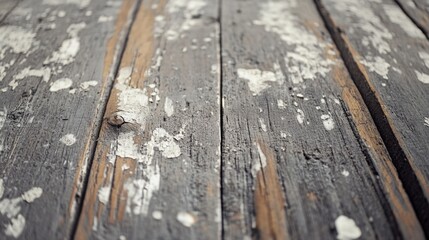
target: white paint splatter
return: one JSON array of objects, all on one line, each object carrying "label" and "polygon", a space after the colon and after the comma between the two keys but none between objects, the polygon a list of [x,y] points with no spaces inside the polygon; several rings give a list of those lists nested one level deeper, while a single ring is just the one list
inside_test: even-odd
[{"label": "white paint splatter", "polygon": [[33,46],[38,46],[39,42],[35,40],[36,34],[30,31],[20,27],[10,25],[0,26],[0,59],[3,58],[6,50],[10,49],[16,54],[20,54],[18,53],[24,54],[28,53]]},{"label": "white paint splatter", "polygon": [[113,20],[113,16],[99,16],[98,21],[100,23],[108,22]]},{"label": "white paint splatter", "polygon": [[266,157],[259,144],[257,144],[257,151],[258,149],[259,158],[254,158],[251,171],[253,177],[256,178],[259,171],[261,171],[261,169],[265,168],[267,164]]},{"label": "white paint splatter", "polygon": [[350,172],[344,169],[341,173],[343,176],[348,177],[350,173],[348,173]]},{"label": "white paint splatter", "polygon": [[67,78],[61,78],[52,83],[52,85],[50,87],[50,91],[52,92],[56,92],[60,90],[67,89],[71,87],[73,83],[71,79]]},{"label": "white paint splatter", "polygon": [[108,203],[110,196],[111,191],[111,187],[110,186],[107,186],[100,188],[98,192],[98,196],[99,202],[100,202],[106,205]]},{"label": "white paint splatter", "polygon": [[286,107],[286,105],[282,99],[278,99],[277,101],[277,105],[279,109],[285,109]]},{"label": "white paint splatter", "polygon": [[89,89],[89,87],[94,86],[95,86],[99,83],[96,81],[84,81],[86,82],[82,82],[80,85],[80,88],[85,91]]},{"label": "white paint splatter", "polygon": [[68,27],[67,32],[70,38],[64,40],[62,44],[58,50],[53,53],[51,57],[45,60],[44,64],[55,63],[65,65],[69,64],[74,61],[75,58],[79,50],[80,46],[80,40],[78,36],[79,32],[86,27],[86,24],[82,22],[77,24],[72,24]]},{"label": "white paint splatter", "polygon": [[3,179],[0,179],[0,200],[3,196],[4,192],[4,183]]},{"label": "white paint splatter", "polygon": [[297,111],[297,116],[296,116],[298,123],[302,125],[304,122],[305,117],[304,112],[300,109],[295,110]]},{"label": "white paint splatter", "polygon": [[32,68],[28,67],[24,69],[19,73],[14,76],[12,81],[8,84],[13,88],[11,89],[15,89],[18,85],[18,80],[21,80],[28,77],[37,77],[42,78],[44,82],[48,82],[50,80],[51,74],[51,70],[48,68],[34,69],[30,69]]},{"label": "white paint splatter", "polygon": [[326,130],[330,131],[330,130],[334,129],[335,123],[330,115],[324,114],[325,115],[321,115],[321,118],[324,126]]},{"label": "white paint splatter", "polygon": [[[429,127],[429,117],[425,117],[424,120],[424,125],[428,127]],[[1,129],[1,128],[0,127],[0,129]]]},{"label": "white paint splatter", "polygon": [[161,220],[163,215],[162,216],[162,212],[158,211],[153,211],[152,213],[152,217],[156,220]]},{"label": "white paint splatter", "polygon": [[418,54],[420,58],[424,61],[426,67],[429,68],[429,54],[426,52],[419,52]]},{"label": "white paint splatter", "polygon": [[384,79],[388,79],[388,77],[387,75],[389,71],[390,65],[386,60],[378,56],[375,57],[367,56],[366,59],[362,59],[360,62],[366,66],[367,66],[369,71],[371,72],[375,72],[379,75],[383,77]]},{"label": "white paint splatter", "polygon": [[196,221],[195,217],[191,214],[187,212],[181,211],[179,212],[178,213],[176,218],[183,226],[187,227],[191,227]]},{"label": "white paint splatter", "polygon": [[42,188],[38,187],[33,187],[33,188],[29,190],[23,194],[22,194],[21,198],[28,203],[32,203],[35,199],[40,198],[43,192]]},{"label": "white paint splatter", "polygon": [[196,17],[203,14],[203,9],[207,4],[207,2],[202,0],[178,0],[174,1],[170,1],[167,6],[167,10],[171,13],[175,13],[182,12],[184,17],[183,21],[178,21],[172,24],[171,28],[167,32],[167,40],[176,40],[181,32],[187,31],[193,27],[204,23],[200,17]]},{"label": "white paint splatter", "polygon": [[73,145],[76,141],[77,140],[75,136],[72,134],[68,134],[64,135],[64,136],[60,138],[60,142],[68,146],[69,146]]},{"label": "white paint splatter", "polygon": [[91,1],[92,0],[43,0],[43,4],[47,5],[51,5],[54,6],[67,4],[70,5],[75,5],[81,8],[84,8],[88,6]]},{"label": "white paint splatter", "polygon": [[3,128],[6,121],[7,115],[7,109],[5,108],[2,110],[4,111],[0,111],[0,132],[2,128]]},{"label": "white paint splatter", "polygon": [[5,225],[6,229],[5,230],[5,234],[12,237],[17,238],[21,235],[24,229],[26,221],[24,217],[20,214],[15,217],[16,218],[11,218],[9,223]]},{"label": "white paint splatter", "polygon": [[267,132],[267,127],[264,121],[264,119],[260,118],[259,117],[259,122],[262,130],[265,132]]},{"label": "white paint splatter", "polygon": [[429,84],[429,75],[424,73],[418,72],[420,71],[415,70],[416,75],[418,80],[425,84]]},{"label": "white paint splatter", "polygon": [[325,76],[330,70],[330,65],[335,63],[323,56],[323,50],[326,44],[318,40],[316,36],[306,29],[305,25],[290,10],[296,6],[296,1],[289,1],[270,2],[272,1],[262,4],[259,19],[254,21],[253,24],[263,26],[267,32],[272,32],[278,34],[280,38],[288,44],[294,46],[294,49],[288,52],[285,58],[286,67],[288,71],[287,77],[288,76],[292,83],[297,84],[302,82],[307,79],[312,80],[318,76]]},{"label": "white paint splatter", "polygon": [[410,36],[416,38],[425,39],[425,35],[423,33],[411,20],[403,11],[403,10],[396,5],[388,4],[384,4],[383,6],[384,10],[391,22],[392,22],[398,25]]},{"label": "white paint splatter", "polygon": [[[254,96],[259,94],[270,86],[269,82],[276,82],[281,85],[284,81],[284,75],[279,71],[272,72],[270,71],[262,71],[258,69],[248,69],[239,68],[237,71],[238,77],[244,79],[248,81],[248,85],[250,90]],[[277,63],[275,67],[278,67]]]},{"label": "white paint splatter", "polygon": [[361,231],[353,219],[351,219],[343,215],[340,215],[335,221],[335,226],[338,234],[337,235],[337,239],[342,240],[351,240],[359,238],[361,235]]},{"label": "white paint splatter", "polygon": [[174,114],[174,107],[173,102],[170,98],[166,97],[165,101],[164,108],[165,111],[167,116],[170,117]]}]

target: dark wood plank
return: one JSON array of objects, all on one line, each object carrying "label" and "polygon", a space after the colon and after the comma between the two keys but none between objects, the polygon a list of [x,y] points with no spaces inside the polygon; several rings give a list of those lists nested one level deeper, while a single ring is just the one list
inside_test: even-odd
[{"label": "dark wood plank", "polygon": [[223,177],[222,182],[224,237],[230,239],[357,239],[424,239],[423,232],[380,136],[358,91],[347,71],[312,1],[256,1],[234,1],[224,0],[222,6],[221,27],[222,33],[223,135]]},{"label": "dark wood plank", "polygon": [[113,74],[120,47],[124,42],[123,32],[126,28],[128,9],[121,7],[121,0],[109,5],[104,1],[95,0],[89,1],[55,1],[37,0],[39,1],[21,1],[0,25],[0,203],[0,239],[18,238],[23,239],[61,239],[70,237],[79,207],[82,189],[95,140],[109,87],[113,82]]},{"label": "dark wood plank", "polygon": [[[429,36],[429,2],[424,0],[395,0],[399,5],[402,9],[424,33],[427,36]],[[399,18],[398,21],[399,23]]]},{"label": "dark wood plank", "polygon": [[109,100],[92,167],[82,213],[76,235],[76,239],[216,239],[221,238],[220,179],[220,123],[219,88],[220,84],[219,69],[219,47],[217,13],[217,1],[205,0],[193,0],[191,1],[143,1],[135,19],[121,63],[119,74]]},{"label": "dark wood plank", "polygon": [[362,94],[390,154],[425,232],[429,237],[429,167],[427,157],[429,153],[429,132],[428,115],[429,103],[428,99],[429,91],[429,44],[423,33],[412,23],[393,1],[387,0],[359,3],[352,1],[339,1],[324,0],[318,2],[322,13],[340,49],[357,86]]}]

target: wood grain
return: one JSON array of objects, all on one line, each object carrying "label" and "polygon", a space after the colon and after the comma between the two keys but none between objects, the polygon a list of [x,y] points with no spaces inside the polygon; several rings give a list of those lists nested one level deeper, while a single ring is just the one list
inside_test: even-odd
[{"label": "wood grain", "polygon": [[421,0],[395,0],[396,2],[413,21],[424,33],[428,38],[429,35],[429,4],[427,1]]},{"label": "wood grain", "polygon": [[219,93],[220,89],[219,64],[218,14],[216,1],[142,1],[131,29],[126,48],[121,60],[120,69],[107,105],[105,116],[98,141],[82,211],[75,239],[101,239],[105,238],[148,239],[217,239],[221,237],[220,174],[220,120]]},{"label": "wood grain", "polygon": [[272,239],[334,239],[339,235],[334,223],[341,214],[353,219],[362,233],[361,239],[424,239],[423,232],[411,205],[363,100],[348,73],[312,1],[226,1],[222,2],[221,24],[222,28],[223,139],[223,173],[222,186],[224,234],[225,239],[251,238]]},{"label": "wood grain", "polygon": [[427,237],[429,233],[429,201],[428,168],[426,157],[429,153],[427,116],[429,84],[426,78],[429,70],[425,63],[429,43],[423,34],[393,1],[384,0],[377,3],[371,3],[367,2],[360,4],[349,1],[334,2],[330,1],[317,1],[322,14],[347,64],[348,68],[368,107],[392,159],[424,230]]},{"label": "wood grain", "polygon": [[0,188],[4,187],[0,199],[0,209],[1,239],[17,238],[24,239],[53,239],[69,238],[72,234],[87,169],[98,128],[105,103],[104,99],[113,80],[108,72],[115,70],[116,49],[124,44],[123,37],[115,36],[123,31],[124,25],[118,25],[115,30],[116,16],[121,5],[120,1],[108,3],[96,0],[72,4],[65,4],[61,1],[12,1],[18,4],[5,18],[0,27],[0,166]]}]

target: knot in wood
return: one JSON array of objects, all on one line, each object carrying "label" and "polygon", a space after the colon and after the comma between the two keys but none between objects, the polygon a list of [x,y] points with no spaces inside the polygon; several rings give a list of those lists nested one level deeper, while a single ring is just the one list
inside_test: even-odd
[{"label": "knot in wood", "polygon": [[123,123],[124,125],[125,121],[123,117],[116,113],[113,113],[112,115],[108,117],[107,121],[110,125],[120,127]]}]

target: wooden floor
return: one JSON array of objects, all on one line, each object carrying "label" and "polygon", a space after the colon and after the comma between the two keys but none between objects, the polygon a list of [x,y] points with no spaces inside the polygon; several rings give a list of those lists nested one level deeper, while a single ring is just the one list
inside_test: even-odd
[{"label": "wooden floor", "polygon": [[300,239],[392,239],[417,240],[429,237],[429,3],[425,0],[95,0],[0,0],[0,239]]}]

